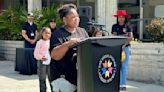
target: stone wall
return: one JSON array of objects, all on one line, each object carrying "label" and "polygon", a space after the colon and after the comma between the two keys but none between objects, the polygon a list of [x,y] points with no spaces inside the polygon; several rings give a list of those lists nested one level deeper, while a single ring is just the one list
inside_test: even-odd
[{"label": "stone wall", "polygon": [[23,48],[23,41],[8,41],[0,40],[0,59],[12,61],[15,61],[16,52],[16,48]]},{"label": "stone wall", "polygon": [[155,83],[160,85],[164,85],[164,44],[162,43],[142,43],[138,44],[132,44],[131,49],[131,59],[129,63],[128,75],[128,79],[138,81],[149,83]]}]

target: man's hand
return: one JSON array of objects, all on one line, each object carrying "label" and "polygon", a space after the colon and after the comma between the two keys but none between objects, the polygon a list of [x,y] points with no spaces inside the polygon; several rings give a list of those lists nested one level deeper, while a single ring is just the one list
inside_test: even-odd
[{"label": "man's hand", "polygon": [[31,45],[32,44],[35,44],[36,40],[30,40]]}]

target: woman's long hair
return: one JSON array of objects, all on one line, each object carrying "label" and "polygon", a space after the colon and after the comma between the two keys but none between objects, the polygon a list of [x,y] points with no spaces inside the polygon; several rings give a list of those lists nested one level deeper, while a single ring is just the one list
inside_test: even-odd
[{"label": "woman's long hair", "polygon": [[[124,16],[125,18],[124,24],[127,24],[128,20],[126,16]],[[117,18],[117,24],[119,24],[118,17]]]}]

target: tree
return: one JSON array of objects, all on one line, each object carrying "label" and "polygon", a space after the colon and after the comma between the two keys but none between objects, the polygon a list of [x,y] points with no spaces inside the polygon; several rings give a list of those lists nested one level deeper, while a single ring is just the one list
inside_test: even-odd
[{"label": "tree", "polygon": [[[9,7],[4,11],[3,12],[1,16],[0,17],[0,39],[7,40],[22,40],[21,29],[22,24],[26,21],[27,15],[28,12],[27,12],[26,8],[20,6],[20,5],[16,5],[18,6]],[[58,18],[57,10],[58,6],[52,6],[50,7],[44,7],[41,11],[35,10],[37,11],[33,11],[34,15],[34,22],[37,24],[39,31],[41,30],[43,26],[48,26],[49,24],[49,20],[53,18],[55,18],[57,22],[57,26],[61,25],[61,22],[59,16]]]}]

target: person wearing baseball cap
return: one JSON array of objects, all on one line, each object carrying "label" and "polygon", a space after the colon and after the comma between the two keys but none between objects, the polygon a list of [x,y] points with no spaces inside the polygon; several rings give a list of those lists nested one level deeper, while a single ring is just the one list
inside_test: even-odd
[{"label": "person wearing baseball cap", "polygon": [[28,17],[29,16],[33,17],[33,13],[29,12],[31,13],[28,13]]},{"label": "person wearing baseball cap", "polygon": [[38,35],[37,26],[33,21],[33,13],[28,13],[27,17],[27,21],[22,25],[22,35],[24,39],[24,47],[27,48],[34,48],[35,47]]},{"label": "person wearing baseball cap", "polygon": [[127,23],[127,20],[132,17],[126,13],[126,10],[119,10],[116,12],[118,13],[113,16],[117,18],[117,23],[112,26],[112,31],[111,31],[113,35],[124,36],[128,38],[128,40],[122,47],[123,52],[125,52],[125,58],[121,60],[123,62],[121,62],[120,77],[120,90],[121,90],[125,91],[126,89],[126,81],[128,66],[129,59],[130,53],[130,43],[128,43],[132,40],[133,36],[132,31],[130,27]]}]

